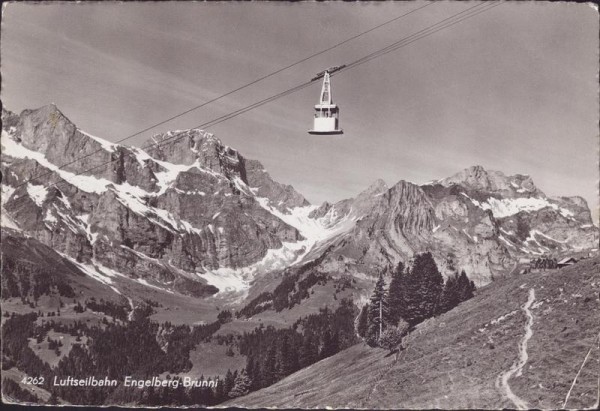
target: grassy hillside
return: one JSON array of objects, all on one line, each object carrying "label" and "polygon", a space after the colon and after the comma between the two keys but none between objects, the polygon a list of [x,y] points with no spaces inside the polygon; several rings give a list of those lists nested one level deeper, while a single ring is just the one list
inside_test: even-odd
[{"label": "grassy hillside", "polygon": [[[531,408],[554,409],[562,407],[569,392],[566,408],[579,409],[598,406],[600,358],[597,338],[600,332],[600,257],[594,257],[567,268],[513,276],[496,281],[479,291],[475,297],[442,316],[423,322],[407,339],[407,348],[400,353],[398,360],[381,349],[375,349],[359,344],[291,375],[272,386],[225,404],[246,407],[286,407],[431,408]],[[578,379],[571,390],[571,385],[579,371]]]}]

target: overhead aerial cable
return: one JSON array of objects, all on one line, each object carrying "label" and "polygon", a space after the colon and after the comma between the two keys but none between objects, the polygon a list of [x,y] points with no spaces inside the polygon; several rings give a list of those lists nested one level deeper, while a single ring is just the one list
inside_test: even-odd
[{"label": "overhead aerial cable", "polygon": [[[283,67],[223,94],[166,119],[145,128],[133,134],[132,134],[111,143],[118,144],[151,130],[159,126],[190,113],[191,112],[206,106],[273,76],[304,62],[330,51],[373,31],[392,23],[402,18],[429,6],[433,5],[433,2],[429,2],[424,5],[379,24],[367,30],[357,34],[315,53],[301,59],[295,62]],[[85,155],[63,164],[57,168],[60,170],[67,166],[80,161],[102,151],[102,147]],[[51,174],[51,172],[45,172],[33,177],[22,183],[16,186],[17,187],[35,179]]]},{"label": "overhead aerial cable", "polygon": [[[476,5],[442,20],[405,38],[395,42],[388,46],[348,64],[342,69],[331,75],[337,75],[374,59],[382,56],[445,29],[493,8],[501,4],[500,2],[484,2]],[[319,78],[312,79],[299,85],[224,115],[199,125],[193,128],[205,128],[213,126],[238,116],[270,102],[301,90],[309,86]],[[180,137],[184,135],[185,131],[174,133],[174,134],[157,143],[152,144],[142,148],[158,147],[173,143]],[[73,177],[89,172],[112,163],[112,159],[108,161],[74,174]],[[22,183],[18,184],[15,188],[32,181],[42,176],[50,174],[55,171],[51,171],[26,180]],[[63,182],[69,182],[59,176],[61,180],[43,188],[47,189]],[[462,15],[461,17],[453,21],[453,18]],[[484,4],[487,7],[479,7]]]}]

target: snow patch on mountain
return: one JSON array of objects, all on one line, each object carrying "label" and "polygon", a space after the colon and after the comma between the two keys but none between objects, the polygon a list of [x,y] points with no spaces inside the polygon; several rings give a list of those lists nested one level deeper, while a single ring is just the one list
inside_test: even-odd
[{"label": "snow patch on mountain", "polygon": [[111,143],[108,141],[90,134],[80,129],[77,129],[80,133],[94,140],[100,144],[104,150],[111,153],[116,151],[118,146],[118,145]]},{"label": "snow patch on mountain", "polygon": [[113,184],[106,179],[83,175],[78,175],[61,169],[46,159],[44,154],[31,150],[13,140],[3,129],[2,134],[2,140],[3,154],[19,159],[30,159],[36,161],[41,165],[46,168],[57,173],[60,177],[84,192],[100,194],[106,191],[107,184]]},{"label": "snow patch on mountain", "polygon": [[132,279],[110,268],[104,266],[93,260],[91,263],[82,263],[67,255],[59,252],[59,254],[77,267],[85,274],[97,281],[108,286],[118,294],[123,294],[116,288],[114,279],[118,277],[128,280],[133,281],[148,287],[153,288],[173,294],[175,294],[173,291],[154,285],[142,278]]},{"label": "snow patch on mountain", "polygon": [[[529,245],[529,251],[534,254],[538,254],[542,255],[549,250],[548,248],[544,246],[539,242],[535,236],[536,233],[532,230],[529,235],[524,241],[525,244]],[[538,250],[534,250],[531,246],[535,244],[537,246]]]},{"label": "snow patch on mountain", "polygon": [[48,208],[45,213],[44,220],[46,223],[50,223],[51,227],[54,227],[58,220],[54,214],[52,213],[52,209]]},{"label": "snow patch on mountain", "polygon": [[223,267],[215,270],[211,270],[201,273],[196,273],[199,278],[204,279],[207,283],[216,287],[220,290],[218,294],[240,294],[243,298],[246,292],[257,275],[288,267],[295,264],[298,260],[300,256],[304,255],[309,245],[309,240],[292,243],[285,241],[279,249],[269,249],[262,260],[249,266],[234,269],[234,268]]},{"label": "snow patch on mountain", "polygon": [[552,203],[546,199],[533,197],[527,198],[507,198],[499,199],[492,197],[483,202],[480,202],[470,197],[465,193],[460,193],[466,197],[475,205],[485,210],[491,210],[494,217],[497,218],[502,218],[511,216],[521,212],[533,212],[548,207],[555,209],[566,218],[573,217],[573,213],[571,211],[561,207],[554,203]]},{"label": "snow patch on mountain", "polygon": [[43,204],[47,197],[48,189],[42,185],[35,185],[31,183],[27,183],[27,192],[28,194],[36,204],[38,207],[42,207]]},{"label": "snow patch on mountain", "polygon": [[297,229],[309,242],[314,243],[325,240],[334,236],[350,230],[358,218],[357,216],[353,216],[349,213],[340,219],[337,219],[337,215],[332,215],[337,211],[332,209],[323,217],[315,219],[308,216],[318,207],[313,205],[302,207],[297,207],[289,210],[289,214],[285,214],[270,206],[267,198],[256,197],[256,199],[262,207],[289,225]]},{"label": "snow patch on mountain", "polygon": [[69,261],[82,271],[85,274],[97,281],[109,286],[113,285],[113,281],[110,277],[112,276],[98,269],[98,267],[92,264],[86,264],[79,262],[73,258],[65,254],[58,252],[62,257]]},{"label": "snow patch on mountain", "polygon": [[156,264],[161,264],[161,261],[155,258],[150,257],[145,254],[142,253],[124,245],[120,245],[121,248],[136,255],[141,258],[147,260],[151,261]]},{"label": "snow patch on mountain", "polygon": [[[143,165],[147,159],[153,161],[160,165],[165,171],[155,173],[160,190],[156,192],[149,192],[141,188],[128,183],[116,184],[104,178],[84,175],[78,175],[60,168],[46,159],[44,154],[28,149],[14,140],[3,129],[2,139],[3,154],[19,159],[30,159],[36,161],[44,167],[57,173],[60,177],[84,192],[102,194],[111,186],[120,194],[120,198],[130,205],[136,206],[135,201],[128,197],[132,195],[136,197],[154,197],[162,195],[172,184],[180,173],[194,168],[219,178],[226,178],[222,175],[214,172],[201,166],[198,159],[193,165],[180,165],[154,159],[141,149],[133,149],[137,159]],[[41,186],[37,186],[30,191],[28,186],[28,192],[35,201],[42,198],[46,189]],[[39,195],[34,191],[40,191]]]},{"label": "snow patch on mountain", "polygon": [[565,244],[568,242],[566,241],[562,241],[555,238],[549,236],[537,230],[531,230],[532,233],[536,235],[539,235],[546,238],[547,239],[561,244]]},{"label": "snow patch on mountain", "polygon": [[147,218],[158,225],[171,232],[186,232],[199,234],[202,230],[195,227],[187,221],[175,217],[169,212],[165,210],[147,205],[143,195],[148,193],[126,183],[125,183],[111,187],[117,196],[118,201],[126,207],[138,214]]},{"label": "snow patch on mountain", "polygon": [[546,207],[550,207],[558,211],[565,217],[573,217],[573,213],[566,209],[560,207],[556,204],[552,203],[545,199],[541,198],[512,198],[497,199],[492,197],[487,200],[487,202],[482,204],[483,209],[487,208],[491,210],[495,218],[501,218],[513,215],[523,211],[526,212],[536,211]]},{"label": "snow patch on mountain", "polygon": [[4,209],[3,209],[1,210],[0,211],[0,226],[7,228],[14,229],[12,230],[22,231],[20,228],[12,218],[6,213]]},{"label": "snow patch on mountain", "polygon": [[148,287],[153,288],[158,290],[167,292],[171,294],[175,294],[175,292],[171,291],[171,290],[160,287],[150,283],[146,280],[141,278],[137,278],[136,281],[141,284]]},{"label": "snow patch on mountain", "polygon": [[510,247],[514,248],[518,248],[508,240],[502,235],[500,235],[499,238],[502,241]]},{"label": "snow patch on mountain", "polygon": [[[253,280],[259,275],[293,266],[303,261],[303,259],[316,244],[352,229],[357,217],[346,216],[338,221],[335,225],[328,225],[331,216],[314,219],[308,216],[317,206],[296,207],[288,210],[289,214],[285,214],[269,205],[269,198],[255,197],[259,204],[265,209],[289,225],[297,229],[306,240],[294,242],[284,242],[279,249],[269,249],[262,260],[249,266],[234,269],[225,267],[196,274],[201,278],[220,290],[218,294],[237,294],[243,299]],[[240,179],[239,184],[241,189],[247,187]],[[211,224],[208,229],[213,229]]]}]

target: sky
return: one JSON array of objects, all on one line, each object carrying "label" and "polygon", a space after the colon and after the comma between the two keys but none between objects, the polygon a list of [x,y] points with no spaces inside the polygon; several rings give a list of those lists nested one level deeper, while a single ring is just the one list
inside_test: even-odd
[{"label": "sky", "polygon": [[[584,196],[598,222],[599,147],[598,112],[598,12],[586,4],[531,2],[508,2],[376,59],[332,77],[332,95],[339,108],[343,136],[314,136],[306,133],[312,127],[313,109],[319,98],[320,82],[208,129],[246,157],[260,160],[275,180],[292,185],[313,204],[353,197],[380,177],[390,186],[402,179],[420,184],[451,175],[474,164],[511,174],[529,174],[540,189],[550,196]],[[373,3],[320,2],[279,3],[273,2],[168,2],[4,4],[1,29],[0,68],[2,75],[1,99],[6,108],[16,112],[53,103],[81,129],[114,142],[426,4],[408,1]],[[154,133],[194,127],[302,83],[327,67],[352,62],[478,3],[441,1],[435,3],[220,100],[129,140],[127,144],[141,146]]]}]

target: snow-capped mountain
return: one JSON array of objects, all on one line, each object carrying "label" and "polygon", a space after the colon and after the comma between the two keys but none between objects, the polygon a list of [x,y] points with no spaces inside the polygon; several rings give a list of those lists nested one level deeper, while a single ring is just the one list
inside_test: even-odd
[{"label": "snow-capped mountain", "polygon": [[478,285],[488,284],[494,276],[507,272],[521,256],[532,257],[597,248],[598,230],[592,223],[590,212],[585,201],[579,197],[549,198],[535,186],[531,178],[523,175],[507,176],[497,171],[487,171],[480,166],[473,166],[445,179],[419,186],[402,180],[390,189],[380,180],[354,199],[342,201],[333,205],[325,204],[312,215],[318,217],[333,214],[341,217],[353,215],[358,221],[351,231],[340,237],[324,263],[330,265],[337,259],[336,269],[370,273],[395,266],[400,261],[407,262],[417,252],[432,251],[442,271],[447,274],[456,269],[464,269]]},{"label": "snow-capped mountain", "polygon": [[3,184],[3,226],[19,230],[39,240],[72,259],[96,269],[100,278],[110,270],[153,284],[187,293],[203,295],[217,290],[207,284],[223,286],[221,271],[252,267],[276,262],[280,265],[294,260],[306,245],[306,239],[298,230],[274,214],[288,215],[290,209],[308,207],[307,201],[290,186],[281,185],[272,180],[259,162],[247,160],[208,133],[197,129],[154,136],[147,151],[110,143],[81,131],[52,104],[36,110],[26,110],[18,116],[3,110],[2,152]]},{"label": "snow-capped mountain", "polygon": [[18,115],[2,110],[2,230],[37,239],[60,253],[88,275],[107,285],[118,275],[146,286],[200,297],[233,291],[238,296],[251,290],[252,282],[270,281],[266,274],[288,272],[310,265],[311,271],[334,277],[368,279],[402,261],[407,262],[417,252],[431,250],[444,273],[463,268],[480,286],[509,271],[519,257],[588,249],[597,246],[598,230],[592,223],[588,206],[582,198],[547,198],[526,175],[509,176],[475,166],[446,179],[420,186],[403,180],[389,188],[380,179],[356,197],[331,204],[311,205],[293,187],[275,182],[258,161],[246,159],[235,150],[222,144],[214,135],[197,129],[170,132],[154,136],[142,149],[114,144],[81,131],[53,105],[25,111]]}]

